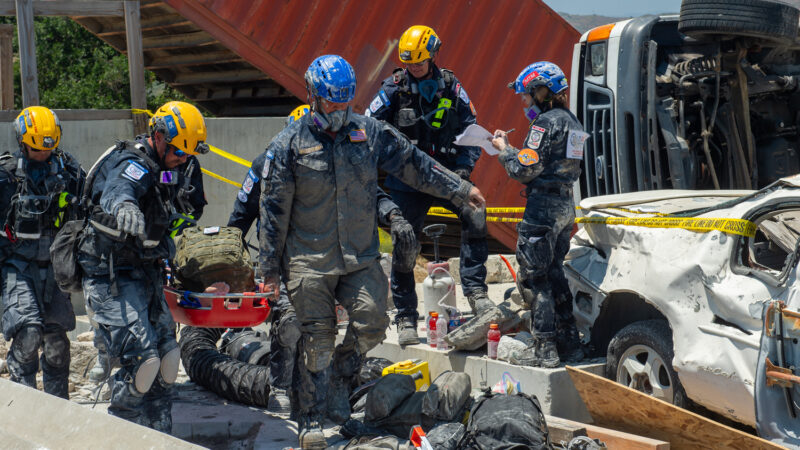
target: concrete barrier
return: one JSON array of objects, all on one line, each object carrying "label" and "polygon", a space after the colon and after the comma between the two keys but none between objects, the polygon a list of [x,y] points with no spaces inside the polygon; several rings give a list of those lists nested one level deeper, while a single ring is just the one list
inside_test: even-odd
[{"label": "concrete barrier", "polygon": [[0,379],[0,444],[5,449],[75,448],[88,449],[121,449],[125,448],[150,449],[199,449],[203,448],[168,435],[109,415],[105,412],[95,411],[66,400],[58,398],[4,379]]}]

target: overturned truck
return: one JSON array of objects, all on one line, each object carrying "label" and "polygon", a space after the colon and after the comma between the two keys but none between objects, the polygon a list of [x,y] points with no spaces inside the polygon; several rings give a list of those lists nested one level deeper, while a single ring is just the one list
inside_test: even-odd
[{"label": "overturned truck", "polygon": [[800,42],[798,38],[799,9],[785,3],[761,0],[683,0],[680,15],[644,16],[596,28],[583,35],[573,54],[571,105],[591,136],[584,155],[584,174],[581,180],[582,197],[658,189],[758,189],[786,176],[800,172],[798,129],[800,125],[800,92],[797,87],[800,74]]}]

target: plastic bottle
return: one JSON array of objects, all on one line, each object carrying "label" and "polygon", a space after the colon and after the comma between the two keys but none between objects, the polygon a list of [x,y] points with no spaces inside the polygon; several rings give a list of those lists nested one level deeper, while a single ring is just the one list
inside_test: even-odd
[{"label": "plastic bottle", "polygon": [[461,321],[462,317],[460,312],[457,308],[449,311],[450,315],[449,314],[448,329],[448,333],[453,331],[461,325]]},{"label": "plastic bottle", "polygon": [[438,313],[434,311],[430,313],[428,321],[427,340],[428,344],[433,348],[436,348],[437,340],[437,327]]},{"label": "plastic bottle", "polygon": [[448,344],[444,339],[448,332],[448,320],[443,316],[439,316],[436,322],[436,345],[439,350],[448,350]]},{"label": "plastic bottle", "polygon": [[489,359],[497,359],[497,352],[498,346],[501,336],[501,332],[500,332],[496,323],[492,323],[490,326],[487,337],[488,342],[487,345],[487,351]]}]

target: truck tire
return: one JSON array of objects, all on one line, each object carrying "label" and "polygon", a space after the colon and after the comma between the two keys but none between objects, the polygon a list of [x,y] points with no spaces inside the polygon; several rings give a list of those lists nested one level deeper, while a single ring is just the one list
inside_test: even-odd
[{"label": "truck tire", "polygon": [[728,35],[764,38],[783,43],[791,43],[797,38],[800,15],[800,10],[790,5],[773,1],[761,0],[683,0],[681,7],[678,27],[679,31],[689,36],[701,38],[716,35]]},{"label": "truck tire", "polygon": [[672,367],[673,349],[672,332],[666,320],[647,320],[632,323],[619,331],[609,343],[605,371],[606,377],[622,384],[678,406],[685,408],[689,402],[676,372]]}]

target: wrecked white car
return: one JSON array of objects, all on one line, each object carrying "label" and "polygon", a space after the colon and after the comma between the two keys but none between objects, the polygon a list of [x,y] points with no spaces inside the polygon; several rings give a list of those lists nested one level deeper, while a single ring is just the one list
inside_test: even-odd
[{"label": "wrecked white car", "polygon": [[581,229],[574,237],[564,265],[573,291],[575,318],[586,343],[607,356],[606,377],[670,402],[686,406],[689,400],[728,418],[757,428],[761,436],[792,445],[800,445],[800,390],[798,386],[800,366],[800,314],[800,282],[797,263],[800,232],[800,176],[782,179],[759,191],[695,191],[663,190],[595,197],[582,201]]}]

